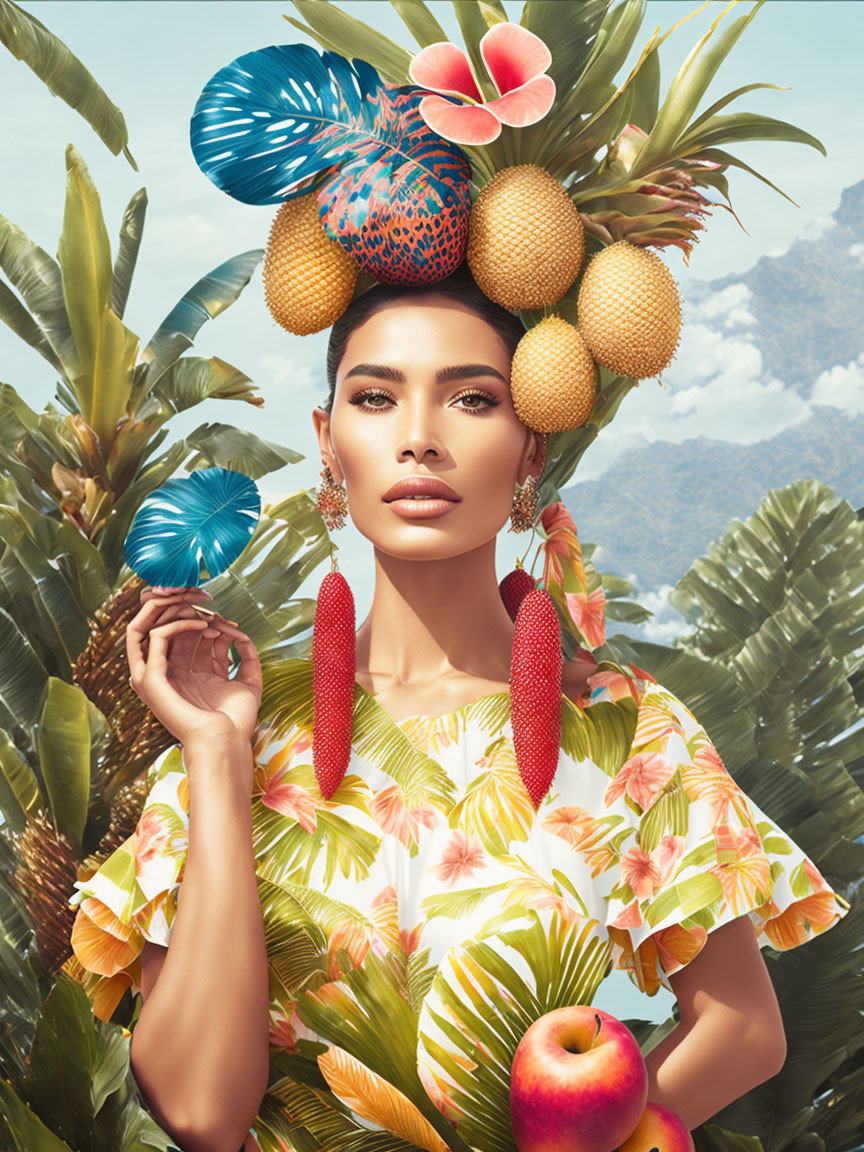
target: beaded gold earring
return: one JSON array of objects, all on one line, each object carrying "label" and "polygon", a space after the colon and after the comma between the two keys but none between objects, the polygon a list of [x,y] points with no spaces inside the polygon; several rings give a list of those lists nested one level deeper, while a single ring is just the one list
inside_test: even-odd
[{"label": "beaded gold earring", "polygon": [[328,530],[344,528],[348,506],[345,486],[336,483],[328,464],[321,469],[322,482],[318,487],[316,504]]},{"label": "beaded gold earring", "polygon": [[532,473],[527,478],[524,484],[517,485],[517,491],[513,503],[510,516],[511,526],[510,531],[523,532],[531,528],[536,514],[538,502],[538,477]]}]

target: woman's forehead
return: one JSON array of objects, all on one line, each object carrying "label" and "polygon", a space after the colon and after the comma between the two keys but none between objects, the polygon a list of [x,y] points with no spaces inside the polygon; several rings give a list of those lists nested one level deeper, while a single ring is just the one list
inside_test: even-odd
[{"label": "woman's forehead", "polygon": [[473,310],[445,301],[438,305],[435,300],[401,303],[386,307],[370,316],[352,332],[347,341],[342,365],[343,375],[359,362],[373,360],[399,367],[410,366],[436,369],[459,360],[474,361],[484,359],[501,369],[500,360],[509,366],[509,354],[503,341],[495,329]]}]

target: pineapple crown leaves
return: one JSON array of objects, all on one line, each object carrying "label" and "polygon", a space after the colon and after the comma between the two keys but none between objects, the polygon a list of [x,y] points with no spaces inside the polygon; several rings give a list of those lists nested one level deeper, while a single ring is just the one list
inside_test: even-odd
[{"label": "pineapple crown leaves", "polygon": [[[790,199],[763,176],[720,148],[727,142],[776,139],[807,144],[825,154],[824,146],[813,136],[786,122],[755,114],[717,115],[726,105],[755,88],[779,88],[772,84],[746,84],[721,98],[694,120],[694,112],[718,69],[765,0],[757,0],[751,9],[719,31],[720,22],[740,0],[733,0],[717,16],[678,69],[661,104],[658,48],[675,30],[706,7],[705,2],[675,22],[665,33],[653,32],[626,79],[618,85],[613,81],[636,41],[646,9],[642,0],[627,0],[613,9],[609,0],[591,0],[570,7],[563,22],[560,3],[527,0],[518,25],[551,49],[551,62],[540,76],[523,47],[522,87],[501,95],[524,97],[542,74],[555,88],[555,98],[544,114],[517,127],[501,118],[501,132],[486,143],[464,144],[471,166],[473,195],[503,167],[529,163],[543,167],[568,188],[588,232],[605,245],[625,237],[631,242],[659,248],[676,244],[687,256],[704,224],[699,220],[717,204],[695,189],[710,186],[729,200],[725,170],[730,166],[744,169]],[[421,51],[415,55],[325,0],[293,0],[306,22],[285,18],[331,52],[356,61],[362,57],[394,84],[405,85],[413,76],[429,81],[424,64],[443,57],[459,64],[459,73],[476,86],[449,109],[432,104],[450,125],[485,112],[486,127],[494,112],[495,94],[483,45],[517,42],[517,37],[497,30],[509,21],[501,3],[453,3],[465,46],[452,45],[426,5],[390,0]],[[622,155],[638,136],[641,146],[629,165],[621,166]],[[423,90],[443,98],[444,87]],[[606,153],[599,162],[595,155],[605,146]]]}]

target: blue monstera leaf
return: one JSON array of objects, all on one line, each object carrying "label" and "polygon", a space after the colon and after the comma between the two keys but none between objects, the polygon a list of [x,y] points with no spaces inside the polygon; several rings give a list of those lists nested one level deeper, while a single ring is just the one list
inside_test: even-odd
[{"label": "blue monstera leaf", "polygon": [[471,166],[461,149],[429,128],[418,109],[428,90],[413,85],[393,86],[383,81],[373,66],[359,58],[348,61],[339,54],[302,44],[273,45],[242,55],[214,75],[198,97],[190,125],[191,148],[198,166],[224,192],[250,205],[276,204],[316,190],[323,227],[375,280],[415,284],[439,279],[453,271],[465,258],[470,212]]},{"label": "blue monstera leaf", "polygon": [[260,496],[255,482],[243,473],[218,467],[194,470],[189,478],[172,478],[146,497],[137,511],[125,540],[124,551],[127,565],[150,585],[172,588],[197,587],[205,579],[211,579],[223,572],[242,552],[253,533],[260,515]]}]

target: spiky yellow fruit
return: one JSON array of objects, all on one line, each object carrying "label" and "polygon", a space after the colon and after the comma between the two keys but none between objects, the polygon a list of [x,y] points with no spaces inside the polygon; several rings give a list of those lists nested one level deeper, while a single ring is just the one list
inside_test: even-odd
[{"label": "spiky yellow fruit", "polygon": [[597,394],[596,368],[586,344],[577,329],[562,317],[548,316],[530,328],[517,345],[511,364],[510,389],[515,411],[520,421],[540,433],[553,433],[581,427],[589,416]]},{"label": "spiky yellow fruit", "polygon": [[523,164],[500,169],[478,194],[471,211],[466,258],[473,276],[482,291],[497,303],[512,311],[548,307],[560,301],[575,280],[585,256],[585,235],[581,218],[567,191],[546,169],[533,164]]},{"label": "spiky yellow fruit", "polygon": [[585,268],[577,299],[578,328],[596,363],[619,375],[639,379],[656,376],[666,368],[676,352],[681,330],[681,304],[676,282],[668,268],[656,253],[622,240],[596,253]]},{"label": "spiky yellow fruit", "polygon": [[343,313],[352,299],[360,267],[343,248],[326,234],[319,215],[317,192],[282,202],[270,229],[265,255],[263,278],[267,307],[278,324],[293,334],[306,335],[319,332],[333,324]]}]

